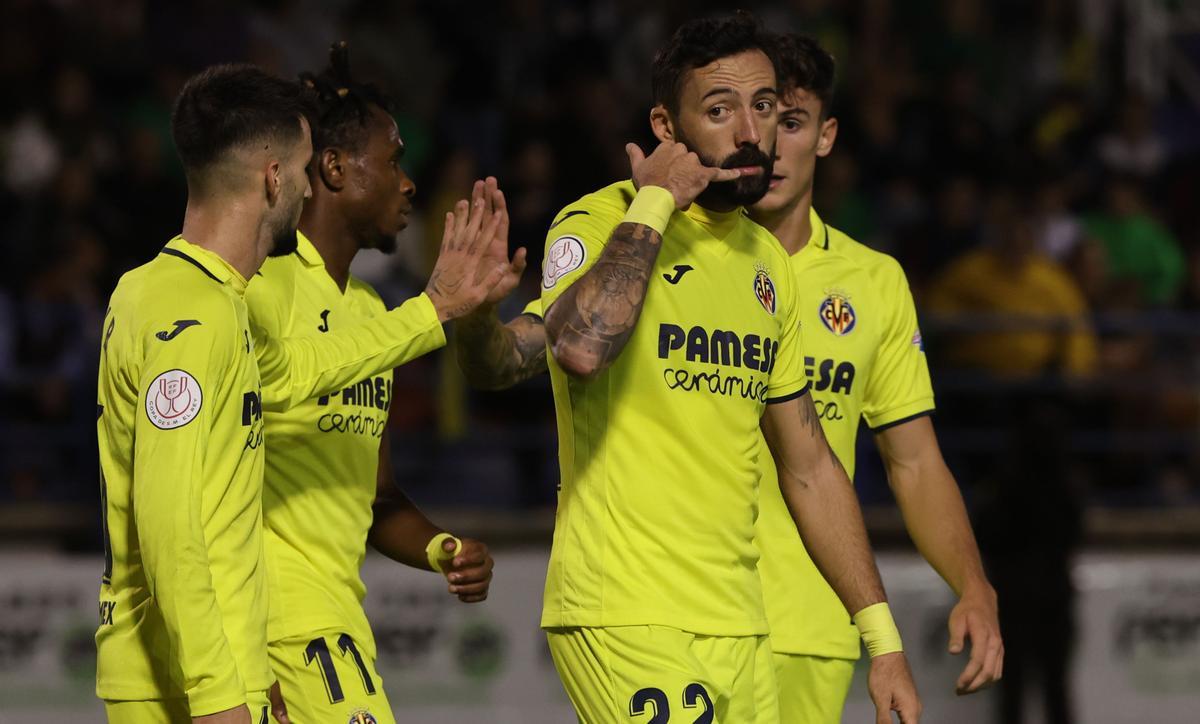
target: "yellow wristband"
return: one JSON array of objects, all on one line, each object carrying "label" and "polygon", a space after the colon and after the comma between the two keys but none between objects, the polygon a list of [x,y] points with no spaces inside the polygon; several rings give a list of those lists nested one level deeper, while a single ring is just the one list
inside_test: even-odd
[{"label": "yellow wristband", "polygon": [[858,629],[871,658],[886,654],[903,651],[901,638],[887,603],[882,602],[867,607],[855,614],[853,620]]},{"label": "yellow wristband", "polygon": [[[443,573],[441,562],[447,557],[452,558],[462,551],[462,543],[460,539],[448,533],[443,532],[433,537],[426,546],[425,551],[429,565],[436,572]],[[446,552],[442,549],[443,543],[447,540],[453,540],[455,544],[454,551],[447,556]]]},{"label": "yellow wristband", "polygon": [[622,222],[636,223],[648,226],[657,231],[660,235],[664,233],[676,208],[674,196],[667,189],[657,186],[643,186],[638,192],[628,209]]}]

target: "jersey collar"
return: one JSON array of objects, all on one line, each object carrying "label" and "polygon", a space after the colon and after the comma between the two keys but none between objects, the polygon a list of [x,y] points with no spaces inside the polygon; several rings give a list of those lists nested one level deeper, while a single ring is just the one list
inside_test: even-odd
[{"label": "jersey collar", "polygon": [[307,267],[324,267],[324,261],[318,251],[306,235],[297,230],[297,248],[295,252]]},{"label": "jersey collar", "polygon": [[740,208],[727,212],[719,212],[706,209],[694,203],[683,212],[691,219],[703,227],[716,238],[725,238],[736,226],[742,212]]},{"label": "jersey collar", "polygon": [[828,228],[814,208],[810,206],[810,237],[807,245],[825,250],[829,250],[829,237]]},{"label": "jersey collar", "polygon": [[186,241],[181,235],[170,240],[164,248],[164,252],[188,262],[198,267],[212,278],[222,284],[226,284],[234,288],[237,293],[242,294],[246,289],[247,281],[235,268],[219,255],[209,250]]}]

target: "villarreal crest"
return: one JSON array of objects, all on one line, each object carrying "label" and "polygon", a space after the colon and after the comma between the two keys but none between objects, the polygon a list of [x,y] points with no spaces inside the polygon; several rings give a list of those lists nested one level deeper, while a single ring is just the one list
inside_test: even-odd
[{"label": "villarreal crest", "polygon": [[756,298],[767,312],[774,315],[776,310],[776,292],[775,287],[765,266],[761,265],[756,265],[756,272],[754,282],[754,290]]},{"label": "villarreal crest", "polygon": [[840,292],[829,292],[819,308],[819,316],[824,325],[836,336],[843,336],[851,332],[856,324],[856,313],[849,300],[848,296]]},{"label": "villarreal crest", "polygon": [[376,718],[367,710],[363,709],[354,712],[346,724],[377,724]]}]

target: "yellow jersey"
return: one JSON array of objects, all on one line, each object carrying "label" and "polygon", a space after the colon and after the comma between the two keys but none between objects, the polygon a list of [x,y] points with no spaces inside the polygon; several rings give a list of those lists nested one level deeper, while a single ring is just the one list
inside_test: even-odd
[{"label": "yellow jersey", "polygon": [[[806,330],[804,364],[818,416],[831,447],[853,479],[855,464],[855,444],[861,417],[875,432],[931,412],[935,403],[914,304],[903,270],[893,258],[862,245],[837,230],[826,226],[815,211],[810,212],[813,233],[807,245],[791,257],[791,272],[798,290],[801,323]],[[756,541],[761,551],[759,565],[774,652],[849,659],[860,656],[859,635],[844,606],[809,558],[781,494],[772,457],[764,453],[762,491]]]},{"label": "yellow jersey", "polygon": [[122,276],[105,315],[98,384],[97,429],[100,456],[105,566],[99,597],[97,694],[108,701],[185,698],[194,717],[231,708],[272,684],[266,645],[268,604],[262,535],[263,413],[339,388],[446,343],[433,305],[424,295],[387,314],[371,326],[314,339],[268,339],[249,321],[244,298],[246,280],[219,256],[177,237],[152,261]]},{"label": "yellow jersey", "polygon": [[[267,440],[263,502],[267,572],[271,603],[268,625],[268,640],[276,641],[335,626],[370,648],[369,657],[375,658],[371,633],[360,603],[366,592],[359,574],[372,517],[381,437],[385,434],[393,386],[391,370],[361,379],[328,395],[306,401],[286,411],[265,413],[265,432]],[[251,320],[272,337],[316,336],[351,327],[385,313],[387,307],[369,285],[351,276],[344,293],[328,273],[318,250],[302,233],[295,254],[266,260],[259,274],[249,283],[246,299]]]},{"label": "yellow jersey", "polygon": [[[796,397],[806,391],[795,284],[787,270],[788,258],[774,237],[739,211],[715,213],[695,206],[672,215],[648,283],[640,319],[620,356],[592,382],[571,378],[549,357],[558,424],[561,485],[541,623],[543,627],[662,625],[706,635],[731,636],[767,633],[753,538],[757,504],[759,422],[767,403]],[[563,210],[548,232],[541,300],[545,310],[596,261],[637,192],[627,180],[590,194]]]}]

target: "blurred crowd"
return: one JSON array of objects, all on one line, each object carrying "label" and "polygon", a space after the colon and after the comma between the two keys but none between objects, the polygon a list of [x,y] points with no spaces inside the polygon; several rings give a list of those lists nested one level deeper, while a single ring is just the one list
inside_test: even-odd
[{"label": "blurred crowd", "polygon": [[[1200,11],[1184,0],[794,0],[745,4],[772,30],[807,32],[838,58],[837,147],[818,167],[815,206],[829,224],[901,259],[916,295],[939,398],[938,430],[971,498],[1005,522],[1005,510],[1031,501],[991,494],[1038,470],[1054,478],[1068,509],[1083,502],[1168,505],[1200,499],[1200,226],[1193,217],[1200,194]],[[393,1],[345,0],[0,0],[0,81],[8,99],[0,105],[0,501],[95,501],[94,401],[99,329],[108,295],[120,273],[151,258],[180,227],[186,191],[168,132],[171,100],[189,74],[211,63],[247,59],[286,76],[324,67],[330,42],[348,39],[355,74],[392,92],[423,219],[435,220],[483,174],[497,174],[510,202],[513,246],[528,246],[532,269],[503,314],[513,315],[535,294],[544,233],[559,207],[629,173],[623,145],[633,139],[648,149],[649,64],[656,48],[681,20],[727,4],[620,0]],[[547,382],[539,379],[504,394],[467,391],[448,353],[400,369],[391,420],[400,475],[418,499],[455,504],[537,507],[554,503],[555,443]],[[354,269],[394,303],[422,289],[441,230],[415,218],[395,256],[363,255]],[[877,470],[865,465],[865,489],[884,488]]]}]

